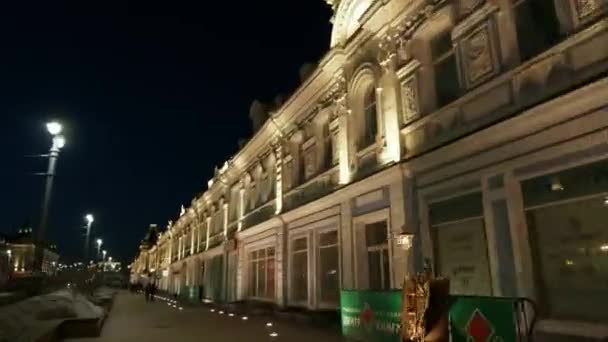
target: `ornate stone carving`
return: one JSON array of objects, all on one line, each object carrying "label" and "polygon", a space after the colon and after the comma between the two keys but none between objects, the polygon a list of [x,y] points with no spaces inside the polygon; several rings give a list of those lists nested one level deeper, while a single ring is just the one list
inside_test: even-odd
[{"label": "ornate stone carving", "polygon": [[460,16],[465,16],[471,13],[477,8],[485,1],[483,0],[460,0],[458,4],[458,12]]},{"label": "ornate stone carving", "polygon": [[304,166],[305,178],[308,179],[312,177],[315,174],[316,170],[316,155],[315,146],[314,144],[310,146],[309,146],[304,153]]},{"label": "ornate stone carving", "polygon": [[336,104],[341,104],[342,100],[345,103],[347,89],[346,78],[343,69],[334,76],[334,80],[333,84],[330,88],[325,94],[319,101],[320,106],[334,106],[334,109],[331,115],[332,119],[336,117],[338,113],[336,113]]},{"label": "ornate stone carving", "polygon": [[340,3],[340,0],[325,0],[326,3],[331,7],[334,12],[336,11]]},{"label": "ornate stone carving", "polygon": [[417,80],[415,76],[405,79],[401,84],[401,89],[403,116],[403,121],[407,122],[418,116],[419,111],[418,107]]},{"label": "ornate stone carving", "polygon": [[393,28],[383,37],[379,44],[379,53],[377,58],[380,65],[385,69],[389,70],[395,68],[395,65],[398,54],[398,48],[401,44],[400,43],[401,39],[399,29]]},{"label": "ornate stone carving", "polygon": [[607,3],[603,0],[575,0],[575,5],[577,13],[578,19],[582,20],[595,14],[604,5]]},{"label": "ornate stone carving", "polygon": [[476,31],[463,40],[462,46],[463,50],[463,58],[465,66],[465,73],[467,76],[467,84],[470,86],[474,85],[481,81],[487,76],[493,74],[495,70],[490,33],[488,26],[486,25],[481,29]]}]

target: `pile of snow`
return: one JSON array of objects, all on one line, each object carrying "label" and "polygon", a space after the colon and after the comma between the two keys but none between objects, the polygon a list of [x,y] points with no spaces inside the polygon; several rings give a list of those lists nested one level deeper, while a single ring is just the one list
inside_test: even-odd
[{"label": "pile of snow", "polygon": [[93,297],[103,300],[110,300],[114,297],[117,292],[117,290],[107,287],[103,286],[98,288],[93,292]]},{"label": "pile of snow", "polygon": [[49,294],[30,298],[14,304],[0,307],[0,342],[5,342],[32,341],[53,329],[63,321],[67,319],[78,318],[101,318],[104,314],[103,309],[93,304],[80,294],[66,289]]}]

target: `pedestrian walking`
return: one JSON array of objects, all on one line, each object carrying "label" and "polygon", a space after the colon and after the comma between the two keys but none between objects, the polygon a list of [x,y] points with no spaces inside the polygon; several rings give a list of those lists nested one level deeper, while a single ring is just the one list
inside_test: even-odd
[{"label": "pedestrian walking", "polygon": [[155,282],[151,282],[150,285],[150,291],[149,295],[150,297],[150,301],[154,302],[155,298],[156,290],[156,286]]},{"label": "pedestrian walking", "polygon": [[150,301],[151,293],[151,282],[147,282],[149,283],[145,286],[145,301],[148,302]]}]

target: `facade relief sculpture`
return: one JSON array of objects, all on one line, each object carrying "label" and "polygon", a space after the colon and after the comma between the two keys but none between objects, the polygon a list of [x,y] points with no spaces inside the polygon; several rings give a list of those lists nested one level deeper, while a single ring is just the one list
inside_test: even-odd
[{"label": "facade relief sculpture", "polygon": [[472,85],[477,83],[485,77],[492,74],[494,70],[494,64],[492,54],[492,49],[489,29],[485,25],[485,27],[477,31],[463,41],[464,58],[466,65],[466,69],[468,73],[468,84]]},{"label": "facade relief sculpture", "polygon": [[476,9],[482,4],[486,1],[484,0],[460,0],[458,3],[458,13],[460,17],[465,16],[471,13]]},{"label": "facade relief sculpture", "polygon": [[604,0],[574,0],[578,18],[579,20],[583,20],[596,14],[602,7],[604,8],[608,7],[608,3]]}]

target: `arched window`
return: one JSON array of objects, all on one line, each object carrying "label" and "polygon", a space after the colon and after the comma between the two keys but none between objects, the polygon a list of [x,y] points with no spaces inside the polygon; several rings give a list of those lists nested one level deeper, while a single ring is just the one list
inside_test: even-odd
[{"label": "arched window", "polygon": [[374,87],[370,85],[367,88],[364,94],[363,109],[363,134],[360,145],[360,149],[366,148],[375,142],[376,136],[378,132],[377,115],[377,103],[376,92]]}]

